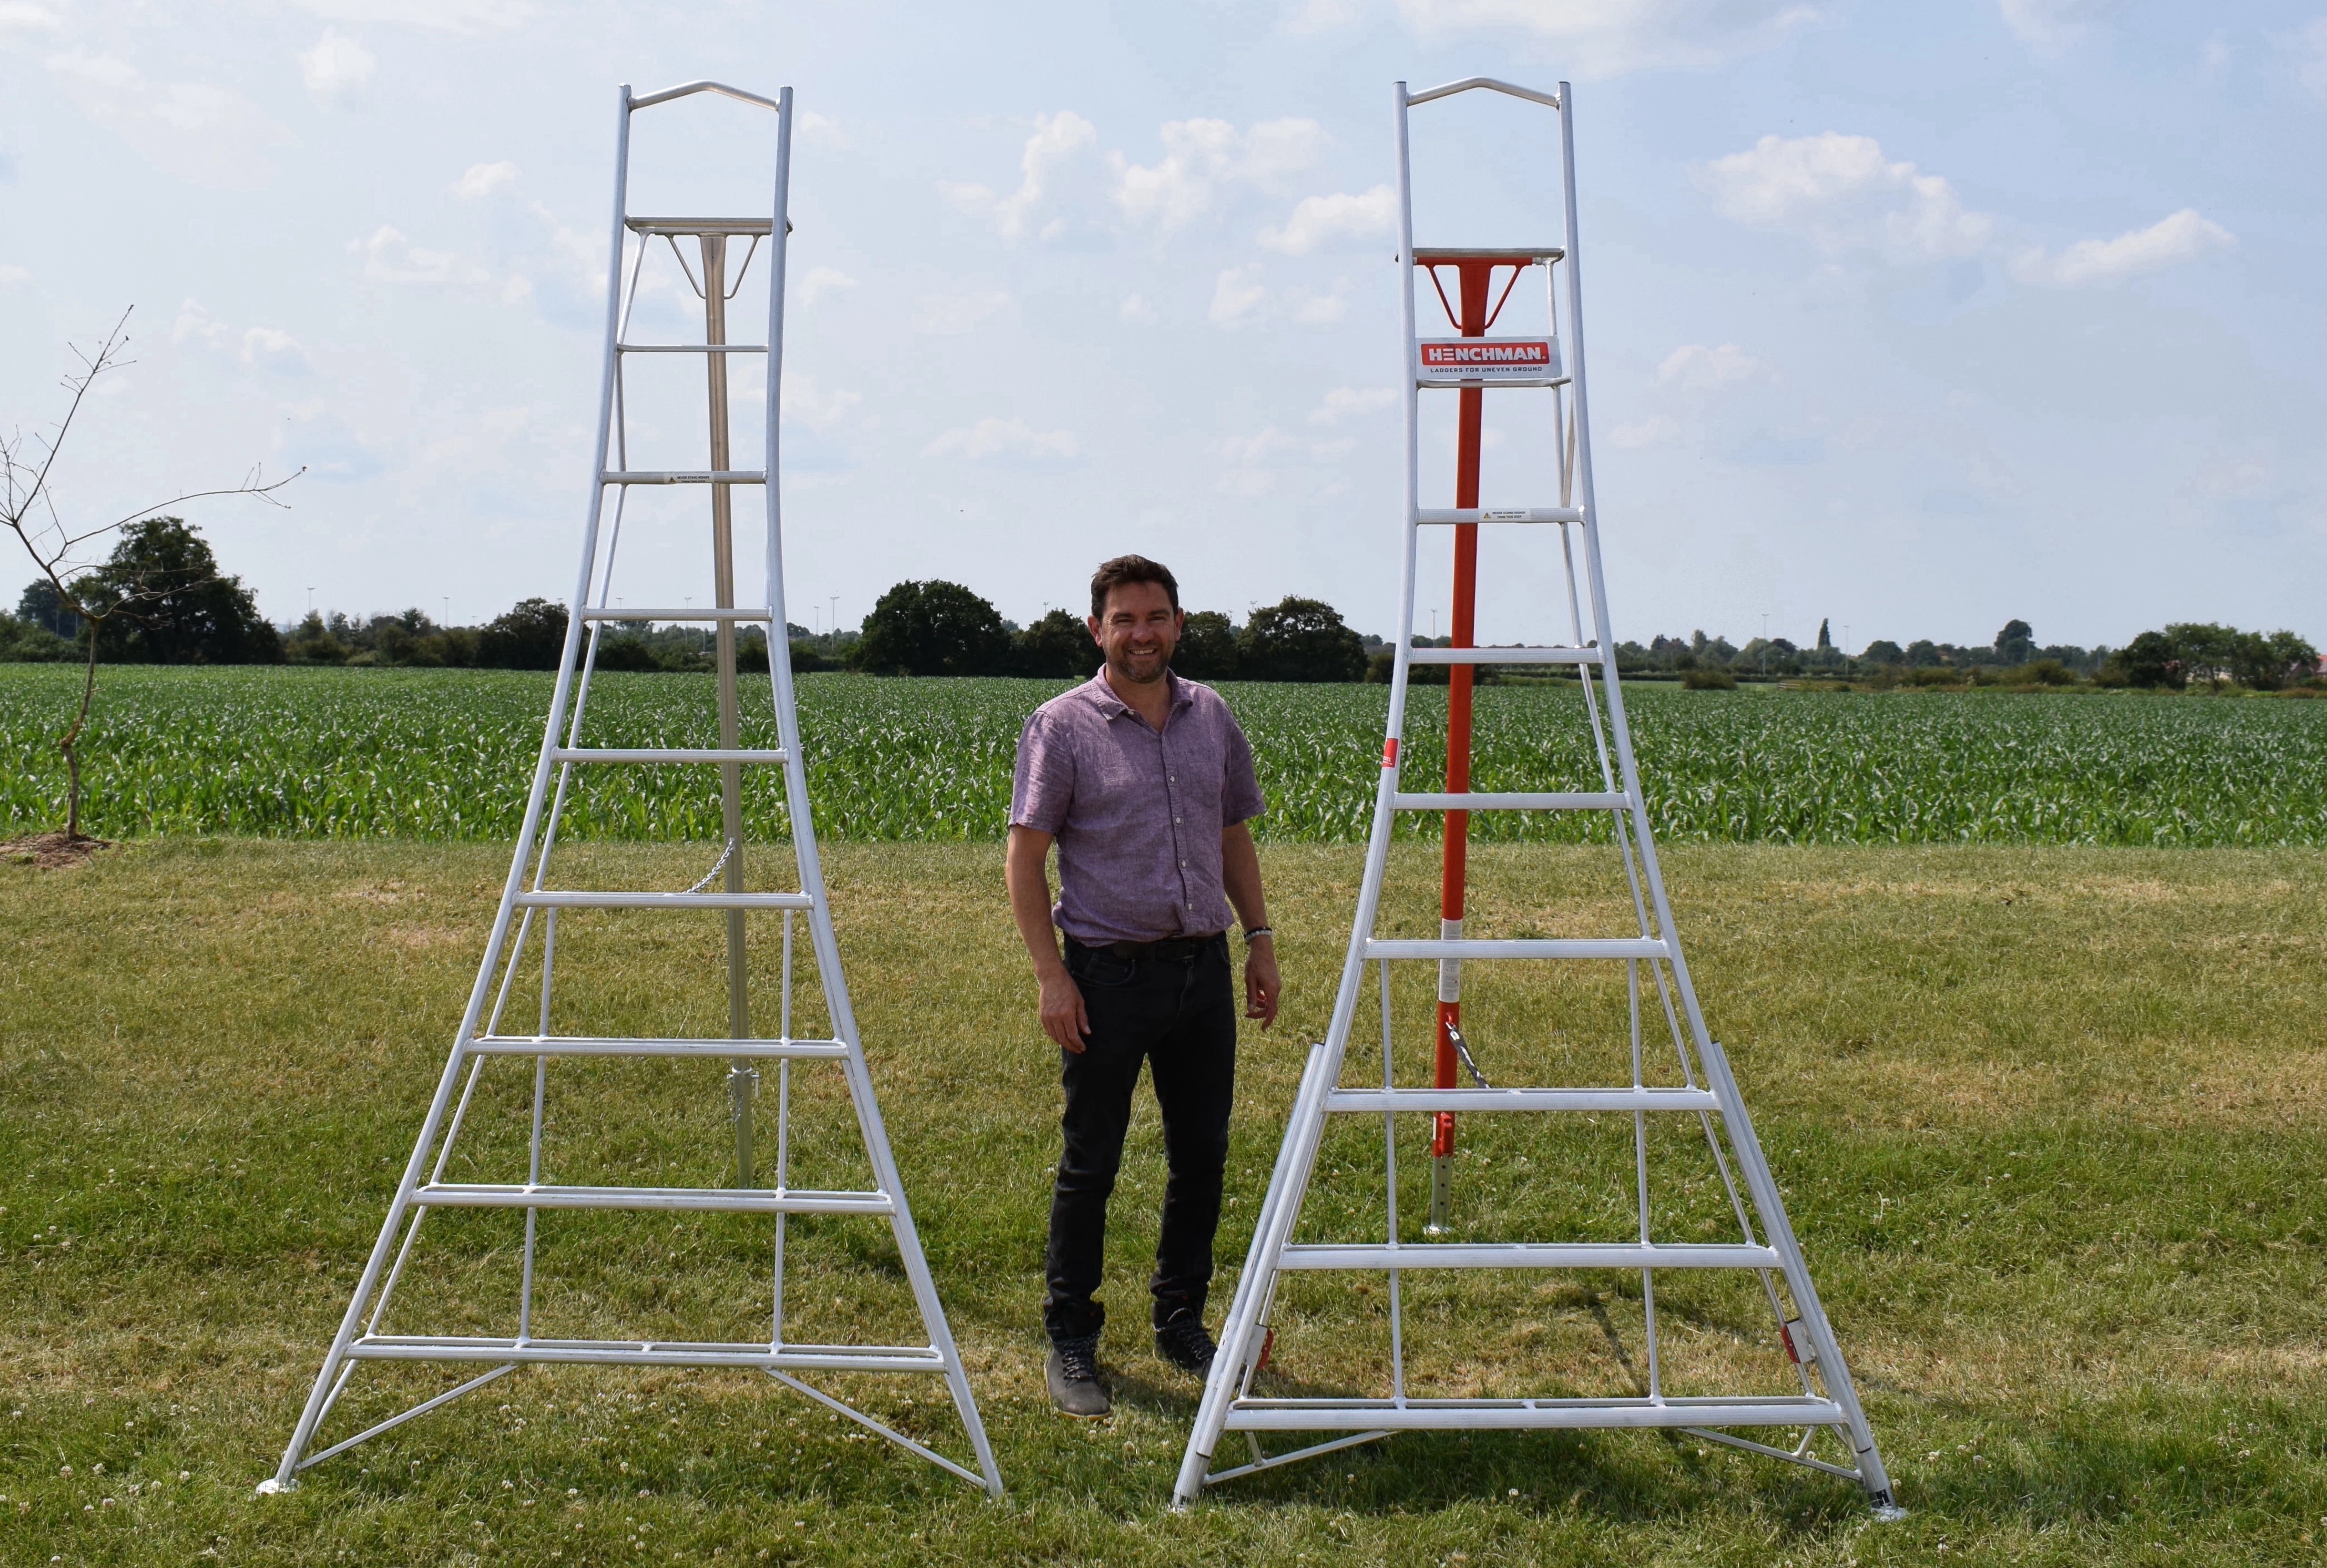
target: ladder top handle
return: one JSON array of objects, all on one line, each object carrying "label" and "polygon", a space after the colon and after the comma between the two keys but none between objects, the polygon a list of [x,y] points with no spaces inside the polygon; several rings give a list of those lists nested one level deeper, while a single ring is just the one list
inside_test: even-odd
[{"label": "ladder top handle", "polygon": [[[629,109],[635,111],[696,94],[708,92],[780,111],[781,107],[779,101],[725,84],[706,79],[689,82],[642,97],[628,98]],[[628,85],[624,83],[624,93],[628,96]]]},{"label": "ladder top handle", "polygon": [[1561,108],[1565,84],[1562,84],[1562,94],[1549,94],[1486,77],[1473,77],[1417,92],[1406,94],[1404,101],[1408,107],[1474,89],[1497,91],[1557,109]]}]

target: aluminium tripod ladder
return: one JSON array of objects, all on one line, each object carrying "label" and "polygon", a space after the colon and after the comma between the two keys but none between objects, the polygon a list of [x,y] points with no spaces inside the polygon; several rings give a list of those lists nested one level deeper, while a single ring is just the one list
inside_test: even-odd
[{"label": "aluminium tripod ladder", "polygon": [[[774,100],[708,81],[640,97],[621,87],[601,406],[579,577],[548,717],[517,847],[479,972],[438,1087],[380,1232],[276,1473],[261,1490],[284,1490],[306,1469],[528,1364],[757,1369],[995,1496],[1003,1489],[992,1452],[911,1218],[848,1001],[812,826],[786,645],[777,466],[792,100],[789,87]],[[538,1218],[545,1209],[770,1216],[773,1283],[767,1339],[744,1342],[545,1339],[533,1333]],[[589,1058],[652,1058],[696,1068],[723,1062],[736,1143],[736,1182],[727,1189],[558,1185],[543,1179],[545,1105],[553,1062]],[[728,1039],[553,1034],[551,995],[560,910],[689,910],[718,915],[725,935]],[[550,857],[577,769],[612,765],[715,769],[724,845],[709,875],[681,891],[589,891],[550,886]],[[630,138],[635,112],[706,92],[774,111],[775,167],[771,214],[737,219],[639,217],[630,212]],[[919,1345],[806,1343],[785,1338],[785,1239],[791,1215],[875,1217],[888,1220],[928,1342]],[[621,622],[706,622],[715,628],[717,747],[584,746],[583,719],[604,627]],[[385,1320],[427,1212],[435,1207],[524,1211],[524,1235],[514,1333],[502,1336],[390,1333]],[[610,608],[609,591],[631,488],[700,485],[709,490],[714,596],[709,607]],[[642,354],[700,355],[707,368],[708,468],[692,472],[631,469],[624,364]],[[821,1190],[790,1187],[794,1061],[837,1063],[873,1178],[870,1190]],[[506,1058],[531,1065],[529,1167],[522,1182],[448,1181],[447,1169],[486,1067]],[[815,1375],[860,1372],[940,1374],[975,1453],[975,1470],[947,1458],[806,1380]],[[318,1432],[362,1361],[481,1363],[481,1374],[318,1451]],[[780,767],[799,891],[747,891],[742,771]],[[667,246],[686,275],[684,287],[704,302],[701,342],[632,341],[630,321],[648,257]],[[736,678],[738,623],[767,628],[777,748],[743,746]],[[760,356],[765,369],[764,459],[759,469],[736,469],[730,452],[728,364],[737,356]],[[754,1029],[745,919],[762,910],[782,916],[780,1027],[772,1037]],[[732,491],[757,486],[766,501],[764,598],[757,608],[736,605]],[[826,1039],[792,1035],[794,920],[803,917],[832,1031]],[[760,247],[768,248],[768,343],[728,342],[725,310]],[[538,1028],[503,1030],[503,1013],[536,930],[540,938]],[[773,1060],[778,1078],[771,1170],[754,1157],[758,1064]],[[614,504],[601,562],[601,525],[610,491]],[[731,241],[750,241],[731,279]]]},{"label": "aluminium tripod ladder", "polygon": [[[1174,1507],[1187,1507],[1209,1484],[1413,1430],[1676,1429],[1856,1480],[1883,1517],[1895,1517],[1889,1479],[1723,1050],[1706,1031],[1671,916],[1632,751],[1609,626],[1587,423],[1570,87],[1549,94],[1472,78],[1417,94],[1396,85],[1407,459],[1401,621],[1375,807],[1355,923],[1326,1040],[1312,1047],[1175,1488]],[[1402,1274],[1434,1270],[1637,1271],[1648,1354],[1631,1395],[1599,1397],[1425,1397],[1410,1395]],[[1514,1242],[1448,1241],[1455,1114],[1593,1115],[1630,1120],[1637,1228],[1629,1239]],[[1416,250],[1407,124],[1410,107],[1477,89],[1506,94],[1558,113],[1565,241],[1522,249]],[[1461,966],[1468,960],[1623,964],[1629,999],[1631,1083],[1607,1087],[1491,1087],[1461,1029]],[[1603,812],[1625,872],[1633,934],[1619,938],[1483,939],[1463,931],[1470,812]],[[1479,666],[1570,667],[1579,678],[1599,773],[1596,789],[1524,793],[1471,789],[1471,680]],[[1383,1396],[1271,1396],[1254,1386],[1271,1358],[1279,1283],[1285,1271],[1356,1271],[1387,1277],[1389,1391]],[[1656,1276],[1673,1268],[1756,1273],[1791,1371],[1783,1394],[1668,1395],[1659,1348]],[[1475,647],[1475,590],[1480,528],[1498,525],[1556,526],[1566,584],[1569,641],[1539,647]],[[1387,1225],[1380,1243],[1295,1239],[1330,1119],[1346,1114],[1382,1117]],[[1478,490],[1483,395],[1488,387],[1548,388],[1561,499],[1556,507],[1481,508]],[[1732,1243],[1659,1240],[1650,1234],[1649,1118],[1694,1120],[1741,1238]],[[1441,813],[1444,820],[1439,938],[1399,940],[1378,935],[1392,826],[1398,813]],[[1417,665],[1450,666],[1447,771],[1442,791],[1402,789],[1403,742],[1411,671]],[[1435,964],[1437,1003],[1431,1087],[1399,1087],[1393,1069],[1392,966]],[[1423,509],[1417,471],[1419,394],[1442,387],[1459,391],[1454,508]],[[1414,647],[1416,549],[1425,528],[1453,532],[1454,613],[1449,647]],[[1399,1112],[1430,1120],[1430,1218],[1418,1238],[1401,1233],[1397,1174]],[[1381,995],[1380,1087],[1342,1087],[1342,1069],[1369,968]],[[1530,336],[1486,336],[1522,273],[1543,266],[1550,331]],[[1417,268],[1425,272],[1458,336],[1422,340],[1416,330]],[[1643,1012],[1660,1013],[1671,1037],[1673,1066],[1652,1073],[1643,1042]],[[1246,1435],[1249,1462],[1215,1470],[1212,1456],[1228,1432]],[[1800,1441],[1786,1447],[1743,1438],[1726,1428],[1800,1428]],[[1257,1441],[1261,1432],[1305,1433],[1309,1445],[1271,1456]],[[1813,1451],[1824,1431],[1839,1431],[1848,1451],[1829,1461]],[[1579,602],[1575,543],[1580,535],[1590,633]],[[1440,273],[1453,273],[1460,294],[1448,297]],[[1456,1087],[1458,1061],[1476,1087]]]}]

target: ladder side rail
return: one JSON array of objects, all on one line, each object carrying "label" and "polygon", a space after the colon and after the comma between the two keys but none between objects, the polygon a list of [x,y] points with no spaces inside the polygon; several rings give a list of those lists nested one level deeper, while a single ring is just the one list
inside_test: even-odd
[{"label": "ladder side rail", "polygon": [[[1394,657],[1384,748],[1359,903],[1326,1041],[1313,1048],[1248,1255],[1175,1487],[1173,1507],[1183,1510],[1200,1495],[1237,1386],[1252,1355],[1250,1342],[1274,1290],[1279,1253],[1292,1221],[1279,1218],[1286,1211],[1297,1218],[1307,1183],[1302,1142],[1323,1129],[1322,1095],[1339,1080],[1340,1046],[1345,1046],[1361,990],[1367,947],[1377,924],[1399,776],[1411,649],[1418,541],[1418,403],[1414,342],[1413,236],[1406,84],[1394,85],[1394,119],[1398,170],[1402,328],[1399,372],[1406,413],[1406,486],[1398,642]],[[1319,1051],[1331,1051],[1332,1071],[1311,1095]]]},{"label": "ladder side rail", "polygon": [[[1675,928],[1641,795],[1617,669],[1612,660],[1605,671],[1611,723],[1652,902],[1668,948],[1668,961],[1701,1060],[1723,1105],[1723,1123],[1762,1219],[1817,1355],[1828,1396],[1846,1412],[1849,1436],[1861,1465],[1861,1483],[1878,1509],[1894,1507],[1889,1479],[1840,1351],[1724,1054],[1706,1030]],[[1569,313],[1578,476],[1594,630],[1603,648],[1612,647],[1601,551],[1588,418],[1588,384],[1582,312],[1571,88],[1564,80],[1558,88]]]},{"label": "ladder side rail", "polygon": [[[272,1483],[277,1491],[293,1486],[337,1371],[362,1320],[364,1307],[378,1283],[452,1098],[463,1059],[484,1006],[515,910],[515,900],[543,813],[556,740],[566,706],[582,624],[579,615],[569,615],[566,639],[524,818],[482,960],[438,1086],[386,1218]],[[611,425],[614,328],[619,305],[631,97],[627,82],[618,89],[619,119],[607,313],[607,338],[602,359],[602,386],[595,451],[602,463]],[[577,607],[587,601],[604,492],[593,477],[577,584],[571,602]]]},{"label": "ladder side rail", "polygon": [[985,1489],[993,1498],[1003,1496],[1003,1484],[960,1356],[927,1265],[881,1118],[842,969],[811,817],[788,640],[780,640],[788,622],[782,569],[781,489],[778,478],[793,110],[793,90],[788,86],[779,91],[777,162],[771,241],[764,427],[766,526],[764,570],[769,615],[769,665],[783,762],[788,813],[802,891],[809,895],[808,935],[835,1037],[847,1048],[842,1063],[876,1187],[892,1199],[891,1228],[930,1341],[942,1358],[949,1389],[974,1450]]},{"label": "ladder side rail", "polygon": [[1321,1041],[1312,1045],[1281,1143],[1271,1186],[1272,1199],[1265,1203],[1207,1380],[1173,1493],[1173,1508],[1183,1509],[1201,1493],[1210,1463],[1253,1351],[1252,1342],[1273,1286],[1279,1255],[1299,1212],[1307,1160],[1322,1128],[1322,1101],[1337,1069],[1330,1045]]}]

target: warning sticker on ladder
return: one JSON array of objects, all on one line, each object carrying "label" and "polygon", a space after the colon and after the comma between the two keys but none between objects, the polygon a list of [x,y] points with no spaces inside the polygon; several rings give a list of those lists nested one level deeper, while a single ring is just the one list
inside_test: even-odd
[{"label": "warning sticker on ladder", "polygon": [[1424,340],[1418,342],[1417,373],[1422,382],[1437,384],[1517,382],[1537,384],[1561,378],[1557,341],[1549,337],[1493,339],[1473,338]]}]

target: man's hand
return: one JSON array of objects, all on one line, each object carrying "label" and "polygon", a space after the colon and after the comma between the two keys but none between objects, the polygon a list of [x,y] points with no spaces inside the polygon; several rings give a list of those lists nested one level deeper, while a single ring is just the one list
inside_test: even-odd
[{"label": "man's hand", "polygon": [[1081,1054],[1086,1049],[1083,1037],[1089,1032],[1089,1023],[1082,994],[1070,975],[1061,966],[1053,973],[1043,973],[1040,977],[1040,1019],[1045,1033],[1070,1053]]},{"label": "man's hand", "polygon": [[1246,1017],[1260,1020],[1265,1030],[1272,1024],[1277,1013],[1282,986],[1273,946],[1273,937],[1262,936],[1249,945],[1245,968]]}]

